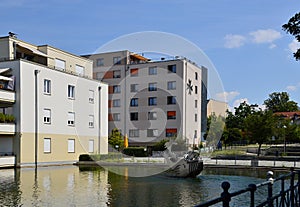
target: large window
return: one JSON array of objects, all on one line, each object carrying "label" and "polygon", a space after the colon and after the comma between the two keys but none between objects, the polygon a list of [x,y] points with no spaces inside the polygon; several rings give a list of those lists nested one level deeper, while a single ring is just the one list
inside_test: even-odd
[{"label": "large window", "polygon": [[167,99],[167,104],[170,105],[176,104],[176,97],[174,96],[168,96]]},{"label": "large window", "polygon": [[75,113],[73,112],[68,112],[68,125],[70,126],[74,126],[75,124]]},{"label": "large window", "polygon": [[131,92],[138,92],[138,84],[131,84],[130,87]]},{"label": "large window", "polygon": [[133,121],[138,121],[138,112],[134,112],[130,113],[130,120]]},{"label": "large window", "polygon": [[130,106],[133,107],[139,106],[138,105],[138,98],[132,98],[130,102]]},{"label": "large window", "polygon": [[75,67],[75,69],[77,74],[82,76],[83,74],[84,76],[84,67],[76,64]]},{"label": "large window", "polygon": [[157,112],[148,112],[148,120],[157,120]]},{"label": "large window", "polygon": [[89,148],[88,152],[91,153],[95,152],[94,151],[94,140],[89,140]]},{"label": "large window", "polygon": [[176,73],[176,65],[168,65],[168,71],[171,73]]},{"label": "large window", "polygon": [[153,67],[149,67],[148,72],[149,75],[156,75],[157,73],[157,67],[155,66]]},{"label": "large window", "polygon": [[148,100],[148,105],[150,106],[157,105],[157,97],[149,97]]},{"label": "large window", "polygon": [[113,57],[113,63],[114,65],[121,64],[121,57],[119,56],[115,57]]},{"label": "large window", "polygon": [[63,60],[59,59],[55,59],[55,67],[56,69],[65,70],[66,68],[66,62]]},{"label": "large window", "polygon": [[176,90],[176,81],[169,81],[167,84],[167,89],[170,90]]},{"label": "large window", "polygon": [[129,137],[139,137],[139,130],[137,129],[130,129],[129,132]]},{"label": "large window", "polygon": [[102,58],[98,58],[96,61],[96,66],[104,66],[104,59]]},{"label": "large window", "polygon": [[121,103],[120,99],[114,99],[113,102],[113,107],[120,107],[121,106],[120,102]]},{"label": "large window", "polygon": [[134,69],[130,69],[130,75],[131,77],[135,77],[139,75],[138,74],[139,69],[137,68],[132,68]]},{"label": "large window", "polygon": [[176,119],[176,111],[168,111],[167,114],[167,118],[168,120],[172,120]]},{"label": "large window", "polygon": [[147,137],[157,137],[158,135],[158,130],[156,129],[147,129]]},{"label": "large window", "polygon": [[45,79],[44,80],[44,93],[47,94],[51,94],[51,80]]},{"label": "large window", "polygon": [[175,128],[167,128],[166,131],[166,137],[173,137],[177,136],[177,129]]},{"label": "large window", "polygon": [[51,110],[49,109],[44,109],[43,112],[43,120],[45,124],[51,124]]},{"label": "large window", "polygon": [[94,91],[93,90],[89,90],[89,103],[94,103]]},{"label": "large window", "polygon": [[157,83],[149,83],[148,87],[148,91],[157,91]]},{"label": "large window", "polygon": [[68,139],[68,153],[75,153],[75,139]]},{"label": "large window", "polygon": [[121,93],[121,86],[119,85],[114,85],[113,88],[113,93]]},{"label": "large window", "polygon": [[120,70],[117,70],[113,71],[113,78],[121,78],[121,71]]},{"label": "large window", "polygon": [[120,113],[113,113],[112,116],[113,121],[120,121],[120,117],[121,117]]},{"label": "large window", "polygon": [[44,138],[44,153],[51,153],[51,138]]},{"label": "large window", "polygon": [[93,115],[89,115],[89,128],[94,128],[94,116]]},{"label": "large window", "polygon": [[73,99],[75,98],[75,86],[71,85],[68,85],[68,98]]}]

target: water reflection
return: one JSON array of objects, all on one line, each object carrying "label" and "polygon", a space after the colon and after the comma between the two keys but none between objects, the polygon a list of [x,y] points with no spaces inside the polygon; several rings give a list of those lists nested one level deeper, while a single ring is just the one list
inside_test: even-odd
[{"label": "water reflection", "polygon": [[[219,196],[222,191],[220,185],[225,180],[230,181],[232,191],[246,187],[251,183],[258,183],[265,180],[266,170],[262,170],[212,169],[205,169],[199,177],[195,179],[181,179],[171,178],[159,175],[148,177],[129,177],[116,174],[108,171],[100,167],[86,168],[88,167],[81,168],[74,166],[66,166],[62,167],[48,167],[40,168],[36,171],[30,168],[14,170],[0,170],[0,206],[192,206],[212,198]],[[246,199],[242,197],[236,201],[239,202],[247,200],[247,195]],[[124,168],[124,175],[131,169],[129,168]]]}]

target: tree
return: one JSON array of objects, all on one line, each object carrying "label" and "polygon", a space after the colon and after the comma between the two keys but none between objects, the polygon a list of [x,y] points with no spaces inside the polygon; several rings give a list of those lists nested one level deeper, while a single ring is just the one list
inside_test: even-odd
[{"label": "tree", "polygon": [[277,123],[275,117],[271,111],[264,111],[260,110],[252,114],[245,119],[245,123],[246,135],[251,142],[254,143],[258,143],[259,147],[258,148],[258,156],[260,155],[261,147],[261,145],[270,141],[274,133],[275,128]]},{"label": "tree", "polygon": [[271,94],[269,94],[269,98],[268,99],[264,101],[264,103],[266,106],[266,108],[274,113],[277,112],[286,112],[297,111],[298,109],[297,103],[293,101],[290,100],[289,95],[287,92],[274,92]]},{"label": "tree", "polygon": [[[288,23],[287,23],[282,26],[283,30],[292,35],[295,36],[296,39],[299,43],[300,41],[300,12],[298,13],[297,13],[292,17],[289,19]],[[300,48],[298,48],[296,52],[295,51],[294,56],[297,61],[300,60]]]},{"label": "tree", "polygon": [[124,140],[123,139],[120,131],[118,130],[120,129],[114,128],[109,136],[108,141],[109,144],[113,147],[119,150],[120,149],[122,149],[124,144]]},{"label": "tree", "polygon": [[215,147],[221,138],[222,136],[225,125],[225,118],[221,116],[216,116],[214,113],[208,117],[207,124],[207,132],[205,136],[207,143],[207,145]]}]

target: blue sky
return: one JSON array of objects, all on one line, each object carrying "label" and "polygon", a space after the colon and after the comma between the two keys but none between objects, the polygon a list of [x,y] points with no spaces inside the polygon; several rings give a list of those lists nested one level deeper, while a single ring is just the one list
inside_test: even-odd
[{"label": "blue sky", "polygon": [[295,61],[292,56],[292,51],[297,45],[292,36],[282,31],[281,26],[292,16],[299,11],[299,0],[219,0],[140,0],[122,1],[112,0],[108,1],[90,0],[51,0],[47,1],[35,0],[1,0],[0,9],[0,36],[7,35],[8,30],[18,34],[18,38],[36,44],[48,44],[76,54],[82,54],[93,53],[97,48],[114,39],[127,34],[145,31],[160,31],[179,35],[195,44],[205,52],[215,66],[223,83],[226,97],[231,106],[237,105],[241,100],[246,100],[250,103],[262,104],[269,94],[276,91],[287,91],[293,100],[300,103],[300,62]]}]

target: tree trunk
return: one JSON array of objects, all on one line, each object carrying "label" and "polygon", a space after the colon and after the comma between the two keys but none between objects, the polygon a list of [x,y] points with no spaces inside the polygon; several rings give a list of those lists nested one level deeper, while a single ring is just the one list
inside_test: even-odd
[{"label": "tree trunk", "polygon": [[257,153],[258,158],[259,157],[261,150],[261,145],[263,144],[259,144],[258,150]]}]

